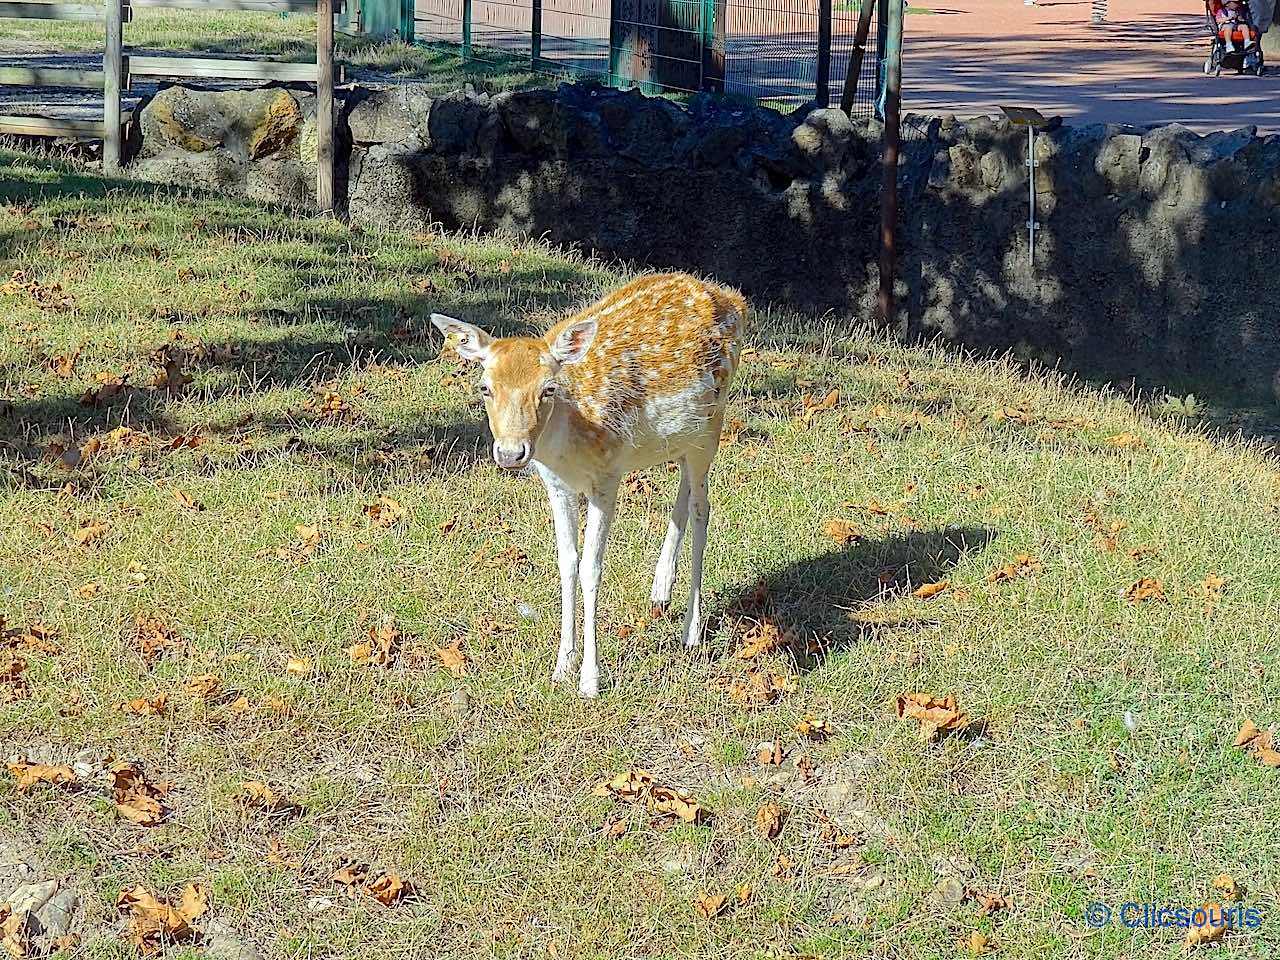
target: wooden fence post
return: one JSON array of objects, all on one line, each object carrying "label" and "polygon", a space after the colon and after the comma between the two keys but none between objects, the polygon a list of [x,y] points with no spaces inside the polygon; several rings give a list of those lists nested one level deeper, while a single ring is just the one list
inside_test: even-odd
[{"label": "wooden fence post", "polygon": [[332,215],[334,208],[334,47],[333,0],[317,0],[317,103],[316,107],[317,161],[317,205],[321,214]]},{"label": "wooden fence post", "polygon": [[103,149],[103,173],[112,174],[120,173],[122,157],[121,114],[121,92],[123,68],[123,25],[125,0],[107,0],[105,41],[103,61],[104,132]]},{"label": "wooden fence post", "polygon": [[815,101],[821,107],[828,107],[830,100],[830,68],[832,37],[832,0],[818,0],[818,22],[817,37],[818,45],[815,84]]}]

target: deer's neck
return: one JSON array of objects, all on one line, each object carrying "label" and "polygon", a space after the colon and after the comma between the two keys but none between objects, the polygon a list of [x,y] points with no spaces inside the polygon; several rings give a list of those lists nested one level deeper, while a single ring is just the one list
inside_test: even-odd
[{"label": "deer's neck", "polygon": [[545,428],[538,440],[534,458],[558,476],[571,488],[581,493],[590,494],[603,488],[610,474],[616,451],[616,440],[605,430],[581,416],[572,400],[561,399],[557,402]]}]

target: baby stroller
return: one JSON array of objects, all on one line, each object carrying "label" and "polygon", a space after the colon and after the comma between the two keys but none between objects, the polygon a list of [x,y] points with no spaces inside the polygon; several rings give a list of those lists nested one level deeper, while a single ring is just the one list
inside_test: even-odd
[{"label": "baby stroller", "polygon": [[1205,75],[1219,76],[1224,68],[1233,69],[1238,73],[1250,72],[1261,77],[1265,69],[1259,31],[1256,26],[1247,0],[1205,0],[1207,25],[1212,37],[1210,53],[1203,66]]}]

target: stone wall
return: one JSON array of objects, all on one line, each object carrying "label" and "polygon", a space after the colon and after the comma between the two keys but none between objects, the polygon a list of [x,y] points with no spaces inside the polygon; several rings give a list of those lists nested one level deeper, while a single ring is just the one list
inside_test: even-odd
[{"label": "stone wall", "polygon": [[[1250,129],[1201,137],[1177,125],[1153,130],[1101,126],[1052,128],[1037,138],[1037,263],[1028,263],[1026,132],[995,121],[910,118],[899,174],[901,205],[898,333],[908,336],[942,336],[984,350],[1010,350],[1098,377],[1126,378],[1258,399],[1271,396],[1280,361],[1280,276],[1274,265],[1280,234],[1280,137],[1258,138]],[[479,228],[538,235],[646,264],[708,272],[758,298],[868,318],[877,280],[879,233],[879,131],[853,125],[837,110],[807,110],[788,116],[750,105],[695,95],[687,106],[584,84],[490,96],[461,91],[435,100],[412,86],[350,92],[341,112],[342,177],[353,222]],[[258,123],[210,122],[192,104],[215,95],[165,91],[142,111],[141,173],[164,178],[164,163],[187,179],[262,195],[278,185],[280,198],[305,203],[313,177],[305,146],[309,107],[297,93],[296,134],[265,154]],[[217,141],[210,129],[232,130],[220,144],[191,153],[186,135]]]}]

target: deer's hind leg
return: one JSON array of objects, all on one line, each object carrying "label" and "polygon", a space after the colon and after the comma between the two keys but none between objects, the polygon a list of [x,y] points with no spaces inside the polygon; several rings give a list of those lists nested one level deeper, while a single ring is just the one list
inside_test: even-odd
[{"label": "deer's hind leg", "polygon": [[669,609],[677,573],[679,556],[688,520],[690,491],[689,478],[689,466],[683,457],[680,462],[681,474],[678,493],[672,507],[666,534],[660,555],[656,564],[651,595],[651,613],[655,617],[665,613]]},{"label": "deer's hind leg", "polygon": [[703,627],[701,615],[701,589],[704,558],[710,514],[708,475],[716,447],[713,441],[708,451],[691,451],[686,457],[689,492],[689,515],[692,527],[690,574],[690,592],[684,631],[684,644],[688,649],[701,644]]}]

